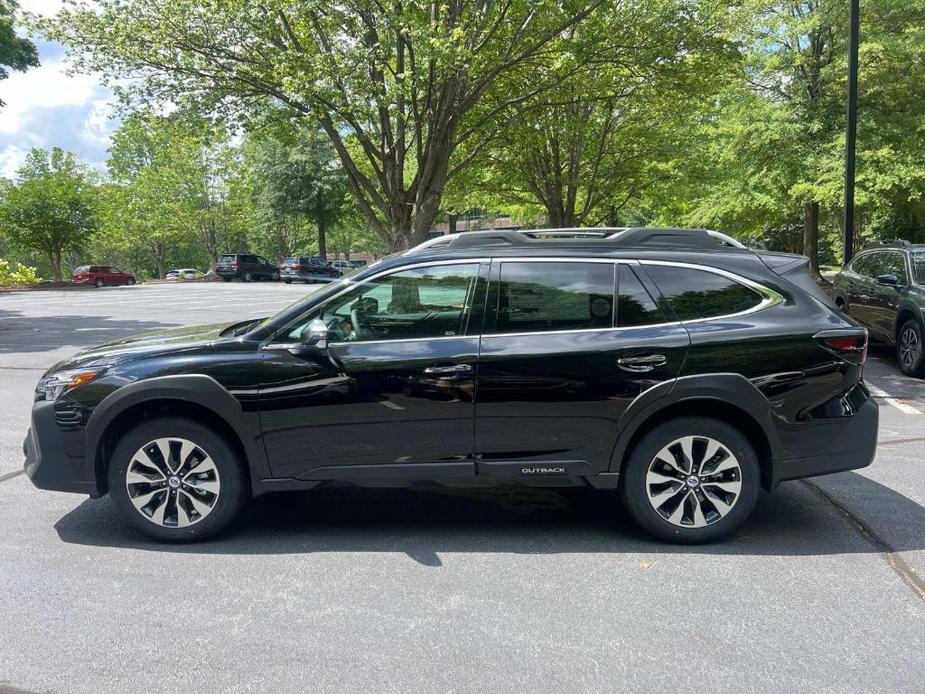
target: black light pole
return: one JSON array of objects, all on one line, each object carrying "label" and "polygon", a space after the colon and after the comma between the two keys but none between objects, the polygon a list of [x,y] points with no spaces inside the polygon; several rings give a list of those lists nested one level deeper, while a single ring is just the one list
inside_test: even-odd
[{"label": "black light pole", "polygon": [[848,94],[846,144],[844,231],[844,262],[848,263],[853,256],[854,242],[854,208],[856,157],[857,103],[858,68],[859,18],[859,0],[850,0],[850,22],[848,53]]}]

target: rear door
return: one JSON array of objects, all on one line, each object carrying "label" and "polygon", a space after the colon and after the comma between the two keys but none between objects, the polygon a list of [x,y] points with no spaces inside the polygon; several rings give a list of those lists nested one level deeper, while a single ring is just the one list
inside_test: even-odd
[{"label": "rear door", "polygon": [[872,328],[884,339],[890,341],[894,338],[896,317],[899,309],[899,305],[906,293],[909,282],[909,274],[906,264],[905,252],[897,251],[883,251],[883,262],[878,265],[878,277],[884,275],[894,275],[898,281],[896,285],[882,284],[874,276],[874,282],[871,287],[868,308]]},{"label": "rear door", "polygon": [[608,470],[617,435],[620,416],[640,393],[678,374],[689,345],[688,334],[681,324],[668,324],[631,263],[573,259],[495,259],[492,267],[485,327],[481,343],[477,393],[475,439],[478,474],[512,477],[592,474]]},{"label": "rear door", "polygon": [[[873,331],[876,331],[874,314],[871,302],[877,286],[876,277],[880,274],[885,258],[883,253],[878,251],[866,254],[857,266],[854,288],[851,297],[851,301],[849,305],[849,315]],[[852,267],[856,267],[853,262]]]}]

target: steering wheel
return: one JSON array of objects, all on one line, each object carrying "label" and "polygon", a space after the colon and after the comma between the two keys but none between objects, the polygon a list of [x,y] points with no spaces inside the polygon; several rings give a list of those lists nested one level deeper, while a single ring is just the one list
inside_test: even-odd
[{"label": "steering wheel", "polygon": [[356,308],[352,308],[350,315],[352,327],[357,340],[364,340],[367,336],[366,328],[362,326],[359,319],[360,311]]}]

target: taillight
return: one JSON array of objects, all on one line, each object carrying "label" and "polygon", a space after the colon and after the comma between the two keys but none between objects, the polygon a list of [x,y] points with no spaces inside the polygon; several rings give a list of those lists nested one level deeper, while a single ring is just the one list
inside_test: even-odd
[{"label": "taillight", "polygon": [[855,328],[857,329],[833,330],[826,330],[816,334],[815,339],[830,352],[850,362],[857,364],[862,364],[866,361],[868,349],[868,333],[866,328]]},{"label": "taillight", "polygon": [[301,264],[296,264],[291,267],[296,270],[301,270],[302,268]]},{"label": "taillight", "polygon": [[233,262],[229,265],[233,269],[237,269],[238,265],[237,262]]}]

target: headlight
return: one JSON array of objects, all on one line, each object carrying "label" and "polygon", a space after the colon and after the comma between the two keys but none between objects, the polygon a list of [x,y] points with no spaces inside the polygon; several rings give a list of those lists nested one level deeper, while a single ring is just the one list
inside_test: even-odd
[{"label": "headlight", "polygon": [[35,391],[41,400],[43,396],[46,401],[54,401],[63,393],[90,382],[103,372],[104,368],[98,368],[94,370],[80,369],[61,371],[53,374],[40,380]]}]

